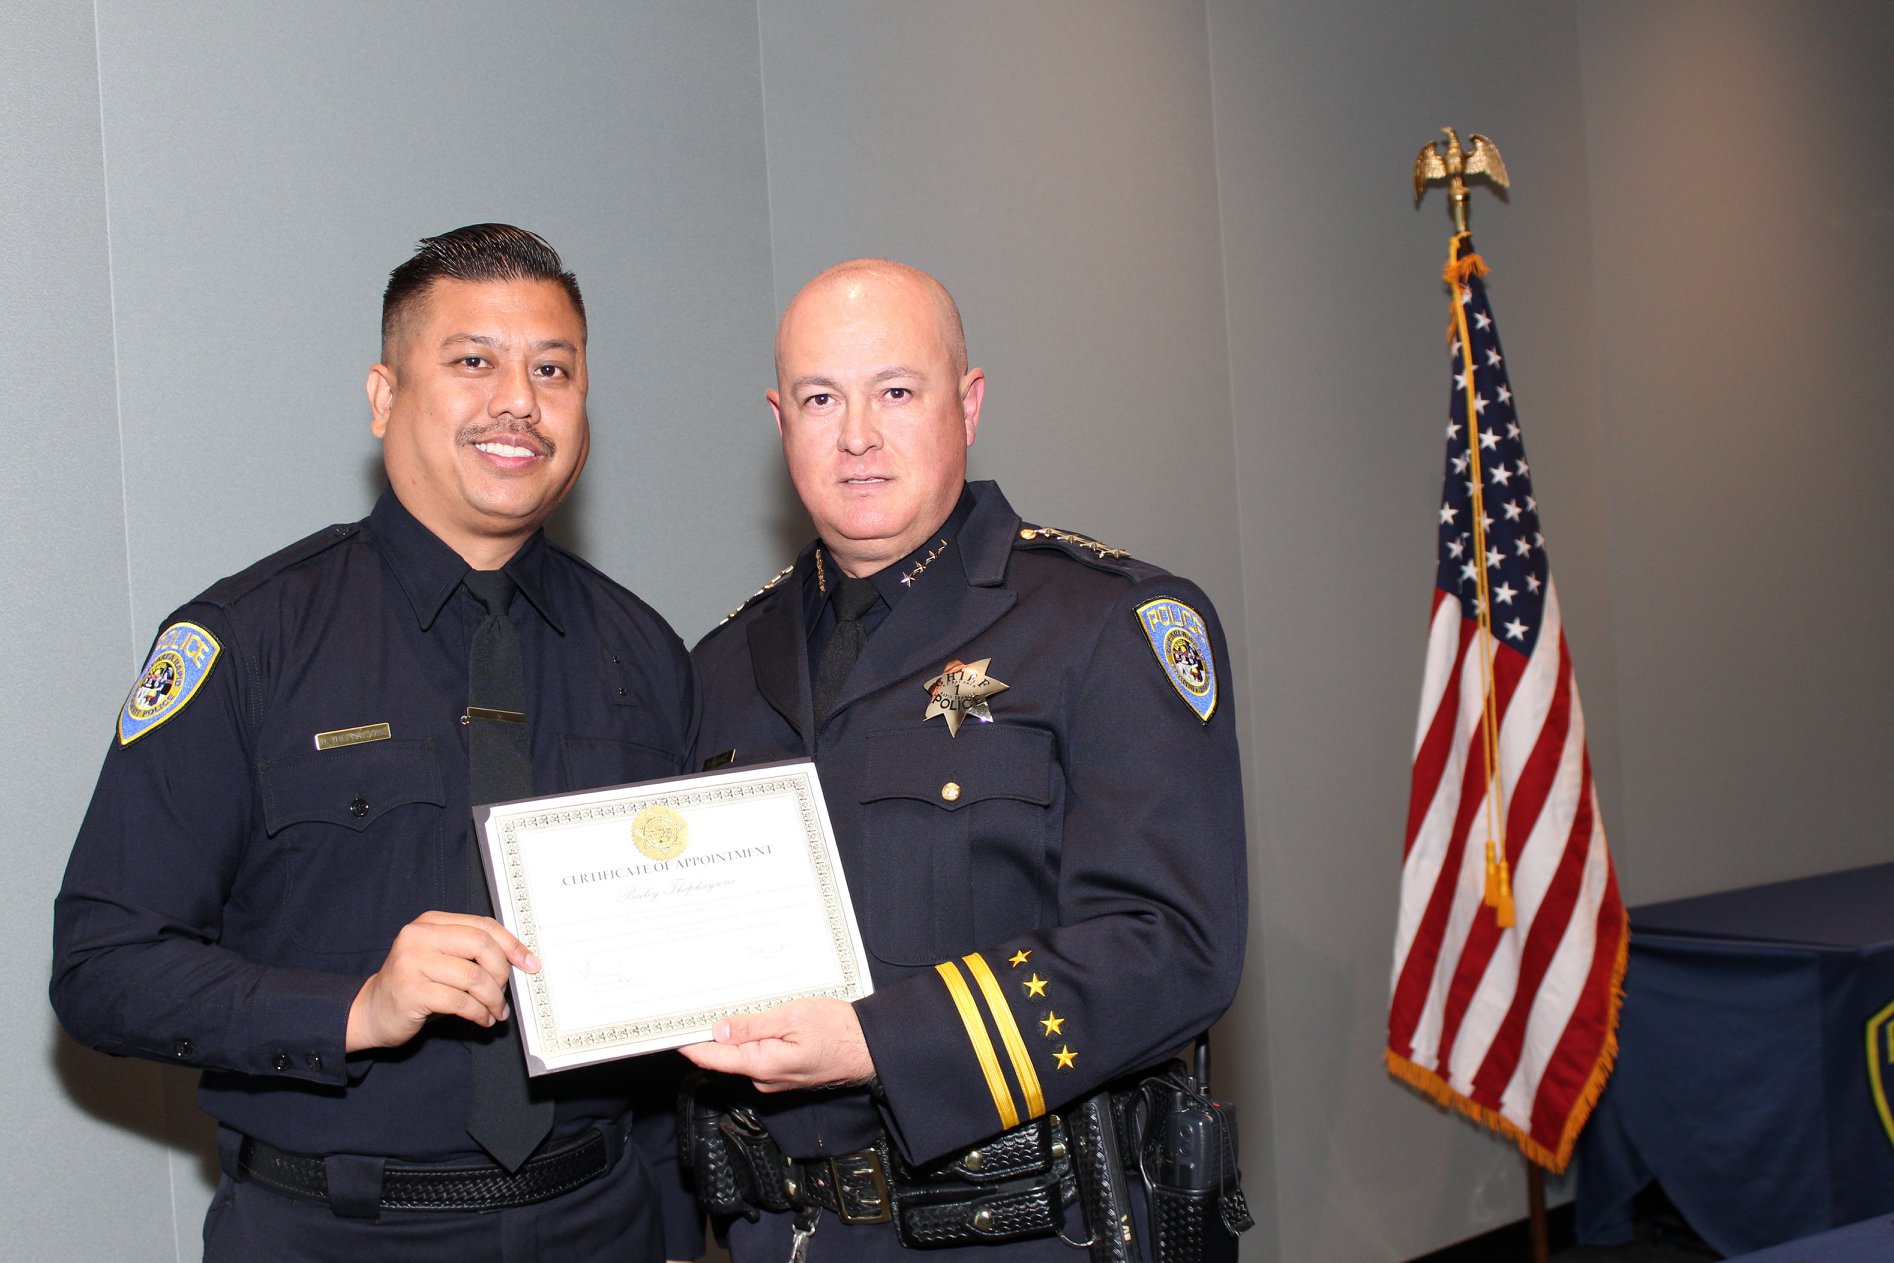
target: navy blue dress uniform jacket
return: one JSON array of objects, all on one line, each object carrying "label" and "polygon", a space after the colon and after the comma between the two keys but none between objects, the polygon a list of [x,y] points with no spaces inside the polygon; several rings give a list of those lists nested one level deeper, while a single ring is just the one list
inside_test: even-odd
[{"label": "navy blue dress uniform jacket", "polygon": [[[482,1157],[464,1130],[471,1026],[436,1018],[407,1046],[344,1055],[348,1007],[404,925],[425,910],[474,908],[467,748],[468,650],[484,611],[460,583],[468,565],[386,494],[364,522],[328,528],[217,584],[175,613],[166,628],[189,624],[186,660],[155,654],[108,753],[56,902],[53,1001],[67,1030],[93,1048],[204,1068],[200,1104],[225,1126],[289,1150],[427,1161]],[[683,645],[651,608],[573,555],[535,534],[506,567],[520,587],[510,613],[524,651],[535,792],[547,793],[675,775],[688,749],[695,697]],[[540,1078],[534,1088],[556,1096],[555,1142],[622,1113],[639,1070],[636,1062]],[[387,724],[387,738],[318,750],[315,734]],[[153,702],[158,688],[195,688],[182,703]],[[157,713],[160,721],[140,730],[134,715]]]},{"label": "navy blue dress uniform jacket", "polygon": [[[773,1136],[792,1157],[860,1150],[885,1127],[911,1162],[930,1161],[1090,1094],[1114,1079],[1160,1061],[1214,1021],[1230,1003],[1243,961],[1247,900],[1240,772],[1227,677],[1210,692],[1217,704],[1203,719],[1159,659],[1139,606],[1195,611],[1218,673],[1228,659],[1213,607],[1194,584],[1096,545],[1024,525],[992,482],[970,485],[971,512],[943,551],[935,541],[882,576],[910,574],[930,550],[938,552],[873,629],[825,724],[813,724],[804,585],[813,582],[816,547],[695,648],[703,701],[697,758],[733,751],[735,765],[814,756],[877,989],[855,1005],[879,1076],[879,1089],[754,1095]],[[992,722],[968,716],[953,736],[943,715],[926,718],[932,682],[951,661],[976,664],[1008,687],[985,698]]]}]

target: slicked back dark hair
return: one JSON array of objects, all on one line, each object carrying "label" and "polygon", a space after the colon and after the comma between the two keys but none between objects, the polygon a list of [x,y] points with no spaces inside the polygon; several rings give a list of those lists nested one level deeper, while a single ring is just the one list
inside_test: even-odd
[{"label": "slicked back dark hair", "polygon": [[533,232],[507,224],[485,223],[462,227],[421,241],[414,255],[391,272],[382,302],[382,335],[384,360],[389,356],[402,318],[422,300],[433,284],[443,278],[485,284],[539,279],[556,283],[565,290],[584,328],[586,321],[583,301],[575,275],[564,269],[559,255],[549,243]]}]

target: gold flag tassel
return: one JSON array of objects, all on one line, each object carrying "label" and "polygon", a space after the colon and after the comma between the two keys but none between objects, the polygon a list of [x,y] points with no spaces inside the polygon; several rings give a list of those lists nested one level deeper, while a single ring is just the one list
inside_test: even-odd
[{"label": "gold flag tassel", "polygon": [[1468,433],[1472,518],[1476,563],[1480,659],[1483,685],[1482,742],[1485,766],[1487,819],[1486,859],[1483,903],[1494,910],[1497,926],[1508,929],[1516,923],[1504,829],[1504,792],[1499,771],[1499,738],[1493,657],[1496,641],[1492,633],[1479,432],[1474,363],[1464,303],[1460,300],[1472,277],[1486,275],[1489,269],[1476,253],[1460,254],[1461,248],[1471,240],[1469,232],[1457,232],[1450,242],[1450,257],[1442,276],[1453,289],[1452,307],[1453,327],[1462,359]]}]

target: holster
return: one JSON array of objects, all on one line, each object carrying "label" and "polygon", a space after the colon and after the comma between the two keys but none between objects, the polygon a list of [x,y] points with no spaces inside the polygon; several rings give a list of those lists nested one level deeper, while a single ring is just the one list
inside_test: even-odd
[{"label": "holster", "polygon": [[1144,1078],[1133,1092],[1121,1098],[1121,1119],[1127,1135],[1134,1138],[1137,1166],[1148,1193],[1155,1263],[1235,1263],[1238,1235],[1254,1225],[1239,1183],[1236,1128],[1232,1106],[1212,1100],[1207,1089],[1207,1053],[1200,1051],[1199,1074],[1194,1076],[1178,1061]]},{"label": "holster", "polygon": [[1064,1110],[1076,1159],[1078,1189],[1089,1233],[1087,1245],[1092,1263],[1139,1263],[1141,1257],[1131,1211],[1124,1152],[1121,1143],[1121,1127],[1111,1092],[1105,1091]]},{"label": "holster", "polygon": [[714,1217],[725,1218],[741,1215],[754,1222],[762,1210],[783,1211],[793,1209],[786,1190],[787,1162],[752,1110],[706,1097],[704,1072],[696,1072],[687,1077],[678,1096],[678,1138],[680,1163],[692,1177],[701,1205]]}]

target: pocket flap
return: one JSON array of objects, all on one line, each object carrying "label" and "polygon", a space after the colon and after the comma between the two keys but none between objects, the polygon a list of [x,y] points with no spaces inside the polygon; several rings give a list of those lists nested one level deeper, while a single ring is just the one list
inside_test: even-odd
[{"label": "pocket flap", "polygon": [[676,754],[639,743],[610,738],[567,735],[563,739],[563,789],[571,792],[673,777],[678,773],[679,759]]},{"label": "pocket flap", "polygon": [[1014,725],[964,724],[957,737],[948,737],[944,728],[900,730],[867,737],[863,803],[901,797],[926,802],[950,811],[991,799],[1012,799],[1044,806],[1051,804],[1052,735],[1048,730]]},{"label": "pocket flap", "polygon": [[327,751],[305,751],[261,765],[259,775],[266,833],[273,835],[292,824],[307,822],[331,823],[362,832],[390,809],[415,802],[446,806],[444,786],[433,742],[427,739],[397,739]]}]

